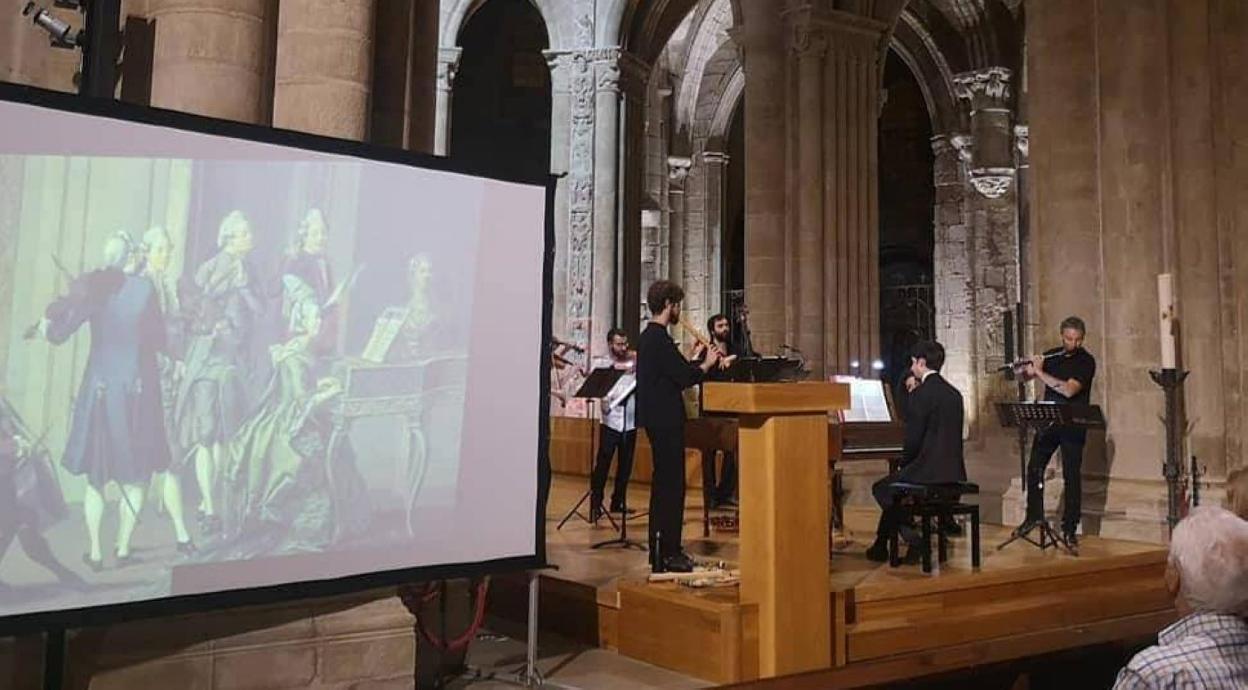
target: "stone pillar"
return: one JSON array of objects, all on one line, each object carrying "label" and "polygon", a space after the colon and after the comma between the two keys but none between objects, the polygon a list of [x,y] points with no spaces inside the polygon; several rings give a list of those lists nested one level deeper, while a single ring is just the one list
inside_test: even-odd
[{"label": "stone pillar", "polygon": [[642,201],[645,179],[646,95],[650,71],[647,65],[628,53],[622,53],[619,58],[620,72],[619,86],[623,92],[623,126],[619,146],[618,164],[622,173],[620,188],[618,254],[619,285],[615,323],[635,338],[640,330],[641,322],[639,306],[647,286],[642,284]]},{"label": "stone pillar", "polygon": [[444,47],[439,50],[436,74],[436,96],[434,132],[434,154],[440,156],[449,155],[453,84],[462,51],[460,47]]},{"label": "stone pillar", "polygon": [[724,280],[722,275],[723,263],[723,243],[726,230],[724,226],[725,218],[724,212],[727,180],[727,168],[730,161],[728,154],[716,151],[704,151],[701,156],[705,179],[705,195],[706,203],[704,217],[706,232],[706,252],[705,291],[706,319],[711,314],[725,311],[723,302]]},{"label": "stone pillar", "polygon": [[248,123],[261,123],[267,119],[269,91],[269,55],[268,22],[273,21],[277,5],[266,0],[150,0],[150,16],[156,23],[151,102],[153,106]]},{"label": "stone pillar", "polygon": [[975,442],[1000,431],[992,406],[996,400],[1011,398],[1010,385],[995,372],[1004,362],[1004,313],[1012,310],[1019,298],[1018,212],[1014,188],[1015,142],[1012,127],[1010,70],[998,66],[955,76],[959,96],[967,107],[972,134],[953,137],[963,163],[970,217],[969,243],[965,248],[971,253],[970,288],[974,294],[972,311],[966,324],[974,341],[968,350],[966,341],[958,337],[954,364],[966,364],[971,377],[970,388],[963,389],[967,406],[967,432]]},{"label": "stone pillar", "polygon": [[741,48],[746,66],[744,95],[745,137],[745,288],[754,345],[761,353],[774,353],[786,338],[786,329],[785,216],[786,195],[785,60],[784,20],[770,3],[742,3],[743,25],[732,31],[733,40]]},{"label": "stone pillar", "polygon": [[592,219],[593,257],[590,356],[606,353],[606,333],[615,325],[616,305],[622,296],[618,280],[622,273],[617,261],[621,255],[617,254],[618,242],[620,186],[620,66],[616,55],[611,55],[594,63],[595,99],[593,149],[593,210]]},{"label": "stone pillar", "polygon": [[376,0],[352,0],[327,3],[316,0],[287,0],[280,4],[273,111],[273,123],[275,127],[346,139],[363,140],[369,132]]},{"label": "stone pillar", "polygon": [[[561,338],[570,339],[569,307],[570,281],[569,265],[570,253],[570,183],[568,177],[564,176],[557,180],[554,203],[555,231],[555,253],[552,279],[554,287],[552,323],[552,333]],[[544,52],[552,77],[551,173],[565,176],[569,171],[572,130],[572,106],[571,89],[573,62],[566,54],[548,50]]]},{"label": "stone pillar", "polygon": [[824,254],[826,269],[824,298],[825,368],[827,372],[849,371],[851,361],[859,361],[864,368],[880,356],[879,315],[878,161],[877,152],[880,69],[877,46],[888,27],[879,22],[847,13],[831,11],[812,15],[812,20],[824,25],[828,38],[824,102],[827,106],[823,169]]},{"label": "stone pillar", "polygon": [[966,210],[969,185],[965,182],[959,150],[949,135],[939,135],[932,138],[935,202],[934,225],[934,267],[935,337],[946,348],[946,357],[941,375],[962,393],[968,408],[974,409],[976,374],[980,368],[977,355],[975,270],[972,231]]},{"label": "stone pillar", "polygon": [[983,196],[993,199],[1003,196],[1011,187],[1014,177],[1013,138],[1011,128],[1012,113],[1009,104],[1011,99],[1010,88],[1011,71],[1003,67],[992,67],[956,75],[953,79],[958,96],[969,104],[969,116],[974,147],[968,171],[969,182]]},{"label": "stone pillar", "polygon": [[669,248],[668,279],[679,284],[685,284],[686,206],[685,186],[692,166],[692,159],[687,157],[669,156],[668,161],[669,184],[668,188],[669,222]]},{"label": "stone pillar", "polygon": [[825,250],[824,179],[823,158],[826,114],[823,107],[825,93],[824,64],[827,54],[827,39],[820,27],[807,24],[793,26],[791,47],[797,62],[796,99],[796,125],[796,226],[792,233],[796,239],[795,254],[791,259],[796,268],[796,284],[791,292],[797,302],[795,327],[797,346],[807,357],[807,363],[816,377],[823,377],[825,362],[829,361],[825,335],[834,325],[826,322],[825,303],[828,292],[823,269],[830,256]]}]

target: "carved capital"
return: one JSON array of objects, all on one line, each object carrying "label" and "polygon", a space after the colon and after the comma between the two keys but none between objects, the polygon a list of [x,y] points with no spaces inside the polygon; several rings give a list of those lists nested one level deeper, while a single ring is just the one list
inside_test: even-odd
[{"label": "carved capital", "polygon": [[957,154],[960,163],[964,166],[968,166],[972,165],[974,146],[974,140],[972,136],[968,134],[954,134],[949,139],[949,144]]},{"label": "carved capital", "polygon": [[1014,128],[1015,146],[1019,156],[1020,165],[1025,165],[1029,159],[1029,126],[1025,125],[1016,125]]},{"label": "carved capital", "polygon": [[793,24],[790,34],[790,50],[800,59],[809,59],[820,60],[826,55],[829,45],[826,32],[819,26],[804,22]]},{"label": "carved capital", "polygon": [[439,49],[436,76],[438,89],[445,91],[451,91],[462,53],[462,48],[456,47],[443,47]]},{"label": "carved capital", "polygon": [[1014,170],[1007,168],[1002,169],[987,169],[971,171],[970,182],[976,191],[985,197],[991,199],[999,198],[1008,192],[1014,180]]},{"label": "carved capital", "polygon": [[1010,88],[1011,70],[1003,67],[990,67],[983,69],[959,74],[954,77],[954,84],[958,96],[971,102],[973,108],[995,106],[1000,107],[1010,99]]},{"label": "carved capital", "polygon": [[688,157],[674,156],[669,156],[667,160],[669,181],[673,187],[682,188],[692,165],[692,159]]}]

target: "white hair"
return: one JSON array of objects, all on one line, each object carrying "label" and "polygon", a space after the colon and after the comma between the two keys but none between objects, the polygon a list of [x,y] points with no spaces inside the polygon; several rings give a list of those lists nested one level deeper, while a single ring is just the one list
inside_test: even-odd
[{"label": "white hair", "polygon": [[145,232],[142,237],[142,246],[148,250],[159,245],[167,248],[172,246],[172,241],[167,231],[161,226],[154,226]]},{"label": "white hair", "polygon": [[1180,592],[1192,610],[1241,615],[1248,614],[1248,522],[1222,507],[1202,506],[1195,509],[1175,527],[1171,539],[1169,554],[1169,564],[1178,571],[1180,578]]},{"label": "white hair", "polygon": [[249,229],[249,223],[245,215],[240,210],[234,210],[227,214],[220,223],[218,237],[218,247],[223,248],[234,238]]},{"label": "white hair", "polygon": [[103,249],[103,263],[106,268],[122,268],[130,258],[134,248],[133,241],[126,231],[117,231],[106,239]]}]

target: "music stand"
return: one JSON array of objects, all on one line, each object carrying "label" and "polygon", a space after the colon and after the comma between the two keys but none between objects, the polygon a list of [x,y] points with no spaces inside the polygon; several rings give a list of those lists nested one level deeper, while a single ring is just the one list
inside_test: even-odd
[{"label": "music stand", "polygon": [[[1032,442],[1034,446],[1036,437],[1053,427],[1070,425],[1091,426],[1096,420],[1075,419],[1074,411],[1077,407],[1104,422],[1097,407],[1050,403],[1003,402],[996,404],[999,420],[1002,426],[1008,428],[1020,428],[1020,435],[1030,429],[1035,431]],[[1077,556],[1078,551],[1056,532],[1045,515],[1039,521],[1029,520],[1025,514],[1022,522],[1013,531],[1010,538],[998,545],[999,550],[1020,539],[1032,544],[1043,550],[1052,547],[1061,547],[1069,554]],[[1029,491],[1025,462],[1021,477],[1025,492]],[[1038,540],[1033,539],[1031,533],[1034,529],[1039,531]]]},{"label": "music stand", "polygon": [[[573,397],[587,400],[586,411],[587,419],[592,419],[592,407],[589,402],[605,398],[625,371],[612,367],[603,367],[592,370]],[[574,514],[588,524],[595,524],[595,521],[579,512],[580,508],[592,496],[592,473],[595,460],[598,432],[597,425],[590,423],[591,431],[589,461],[591,485],[568,513],[561,520],[555,529],[560,530]],[[613,529],[618,528],[609,511],[605,513]]]}]

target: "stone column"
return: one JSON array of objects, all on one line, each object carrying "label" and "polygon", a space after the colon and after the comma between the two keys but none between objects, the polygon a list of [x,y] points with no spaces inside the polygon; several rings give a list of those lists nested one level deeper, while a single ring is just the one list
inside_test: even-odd
[{"label": "stone column", "polygon": [[825,284],[824,299],[825,367],[828,372],[847,371],[852,361],[859,361],[864,368],[880,356],[879,315],[878,163],[877,152],[880,70],[877,46],[887,28],[882,23],[843,12],[816,13],[813,18],[826,28],[829,46],[825,70],[825,102],[828,108],[823,161]]},{"label": "stone column", "polygon": [[689,157],[669,156],[667,160],[669,181],[668,191],[669,219],[669,246],[668,279],[679,284],[685,284],[686,206],[685,186],[692,166],[692,161]]},{"label": "stone column", "polygon": [[797,62],[796,99],[796,124],[796,226],[792,234],[796,237],[795,255],[791,259],[796,268],[796,284],[791,292],[796,300],[796,341],[815,377],[823,377],[825,363],[829,361],[825,335],[834,325],[825,322],[825,300],[828,293],[823,269],[828,258],[825,248],[824,179],[823,157],[825,136],[824,84],[824,64],[827,54],[827,38],[820,27],[805,23],[793,26],[791,48]]},{"label": "stone column", "polygon": [[346,139],[362,140],[369,134],[376,0],[351,0],[327,3],[316,0],[284,0],[279,11],[273,121],[275,127]]},{"label": "stone column", "polygon": [[706,319],[711,314],[724,311],[723,297],[724,283],[722,274],[723,262],[723,242],[726,230],[724,226],[724,212],[727,178],[727,168],[730,161],[728,154],[716,151],[704,151],[701,155],[705,179],[705,210],[704,214],[706,247],[705,293]]},{"label": "stone column", "polygon": [[150,16],[156,23],[151,105],[247,123],[260,123],[267,118],[269,46],[267,22],[273,21],[277,5],[266,0],[150,0]]},{"label": "stone column", "polygon": [[434,134],[434,154],[440,156],[449,155],[453,84],[462,51],[460,47],[443,47],[439,50],[436,75],[436,96]]},{"label": "stone column", "polygon": [[732,32],[733,41],[741,48],[746,66],[744,96],[746,170],[745,175],[745,288],[754,345],[761,353],[774,353],[786,338],[785,214],[786,196],[785,47],[783,18],[770,3],[742,3],[743,25]]},{"label": "stone column", "polygon": [[[551,173],[558,175],[566,175],[569,170],[572,126],[571,76],[573,62],[566,54],[548,50],[544,52],[552,77]],[[569,266],[570,246],[569,242],[570,192],[569,177],[563,176],[557,180],[554,203],[555,231],[555,252],[552,280],[554,287],[552,323],[552,333],[561,338],[569,339]]]},{"label": "stone column", "polygon": [[624,101],[622,135],[619,142],[617,161],[622,174],[618,218],[618,266],[619,274],[615,324],[623,328],[634,338],[639,332],[641,324],[639,305],[644,296],[646,286],[642,284],[642,202],[645,170],[646,94],[650,71],[647,65],[630,54],[622,53],[619,58],[620,74],[619,82]]},{"label": "stone column", "polygon": [[593,173],[593,280],[591,306],[592,321],[590,348],[591,356],[606,352],[606,333],[614,324],[617,303],[621,297],[618,281],[621,272],[617,263],[620,187],[620,68],[617,55],[608,55],[594,63],[595,91]]},{"label": "stone column", "polygon": [[969,182],[985,197],[995,199],[1004,195],[1011,187],[1014,177],[1013,138],[1011,128],[1012,113],[1009,104],[1011,99],[1010,88],[1011,71],[1003,67],[992,67],[954,76],[954,82],[958,96],[968,103],[974,147],[968,171]]},{"label": "stone column", "polygon": [[969,185],[965,182],[959,150],[950,136],[939,135],[932,138],[935,201],[933,275],[935,310],[935,337],[946,348],[946,357],[941,375],[964,394],[967,407],[974,409],[976,373],[979,369],[977,356],[975,271],[972,230],[966,211]]}]

